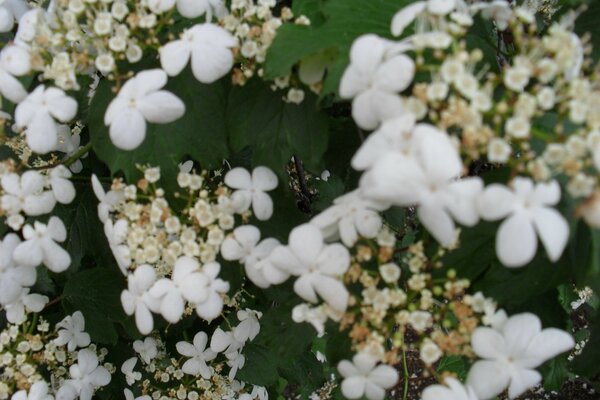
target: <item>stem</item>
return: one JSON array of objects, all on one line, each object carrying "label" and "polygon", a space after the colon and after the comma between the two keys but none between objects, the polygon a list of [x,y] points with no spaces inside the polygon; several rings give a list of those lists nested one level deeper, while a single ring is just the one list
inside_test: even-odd
[{"label": "stem", "polygon": [[62,296],[58,296],[58,297],[52,300],[46,304],[44,308],[47,308],[59,302],[62,298]]},{"label": "stem", "polygon": [[296,171],[300,188],[301,203],[304,209],[303,211],[309,214],[311,213],[310,194],[306,180],[305,173],[301,159],[296,155],[293,156]]},{"label": "stem", "polygon": [[64,165],[67,167],[71,166],[76,161],[90,151],[92,147],[92,143],[88,142],[87,144],[71,155],[68,159],[63,162],[63,166]]},{"label": "stem", "polygon": [[404,379],[404,383],[403,400],[407,400],[408,398],[408,391],[409,375],[407,366],[406,355],[405,350],[403,345],[402,349],[403,367]]}]

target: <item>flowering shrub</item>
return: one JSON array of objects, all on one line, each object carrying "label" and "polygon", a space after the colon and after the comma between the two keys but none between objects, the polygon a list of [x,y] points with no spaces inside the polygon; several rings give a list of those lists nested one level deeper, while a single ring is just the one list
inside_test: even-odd
[{"label": "flowering shrub", "polygon": [[47,2],[0,0],[0,311],[0,400],[179,399],[367,399],[480,400],[518,397],[541,385],[552,391],[575,377],[597,387],[600,329],[600,111],[598,3],[584,0],[541,1],[393,0],[141,0],[54,0]]}]

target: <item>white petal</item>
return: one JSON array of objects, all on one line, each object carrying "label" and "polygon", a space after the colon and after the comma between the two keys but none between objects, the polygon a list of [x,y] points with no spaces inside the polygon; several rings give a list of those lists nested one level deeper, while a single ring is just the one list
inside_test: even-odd
[{"label": "white petal", "polygon": [[64,224],[61,219],[55,216],[52,216],[49,221],[47,227],[47,233],[54,241],[62,242],[66,240],[67,234]]},{"label": "white petal", "polygon": [[316,264],[319,271],[325,274],[333,276],[338,276],[344,274],[347,270],[350,264],[350,255],[347,249],[343,245],[336,243],[325,247],[316,260]]},{"label": "white petal", "polygon": [[448,246],[455,242],[456,236],[454,223],[447,212],[438,204],[432,203],[426,203],[428,204],[423,204],[417,209],[418,213],[419,219],[424,226],[442,246]]},{"label": "white petal", "polygon": [[541,374],[535,370],[527,369],[519,369],[511,374],[511,378],[508,392],[510,399],[517,397],[523,393],[527,390],[536,386],[541,382],[542,378]]},{"label": "white petal", "polygon": [[429,0],[428,3],[428,8],[427,6],[429,12],[435,15],[443,16],[448,14],[453,11],[456,5],[456,0]]},{"label": "white petal", "polygon": [[15,261],[21,264],[33,267],[37,266],[42,263],[43,257],[43,253],[41,248],[37,240],[28,240],[18,245],[15,249],[13,255]]},{"label": "white petal", "polygon": [[164,297],[161,302],[160,308],[161,314],[166,320],[172,323],[176,323],[180,320],[184,310],[184,303],[182,298],[180,294],[176,291],[169,291]]},{"label": "white petal", "polygon": [[406,89],[413,81],[415,70],[415,65],[412,59],[405,55],[398,55],[380,65],[373,78],[375,87],[388,92],[400,92]]},{"label": "white petal", "polygon": [[76,193],[73,183],[67,179],[53,179],[52,182],[52,189],[56,200],[62,204],[68,204],[72,202],[75,197]]},{"label": "white petal", "polygon": [[388,365],[378,365],[368,376],[369,380],[381,387],[387,389],[391,388],[396,385],[399,377],[398,372],[392,367]]},{"label": "white petal", "polygon": [[546,328],[532,339],[526,351],[527,356],[530,357],[536,358],[543,362],[552,358],[559,354],[571,349],[575,346],[575,343],[572,336],[566,332],[555,328]]},{"label": "white petal", "polygon": [[365,391],[366,381],[364,377],[360,376],[353,376],[343,380],[341,387],[342,392],[345,397],[349,399],[358,399],[362,397]]},{"label": "white petal", "polygon": [[56,125],[54,121],[47,112],[39,111],[41,112],[35,114],[35,116],[28,125],[26,132],[27,142],[30,148],[37,153],[44,154],[49,152],[55,149],[58,143],[57,131],[56,130]]},{"label": "white petal", "polygon": [[[48,109],[50,113],[53,117],[59,121],[64,123],[68,122],[74,118],[77,114],[78,104],[75,99],[64,95],[64,91],[61,96],[57,96],[51,100],[48,104]],[[51,91],[54,88],[49,88],[47,92]]]},{"label": "white petal", "polygon": [[193,74],[198,81],[202,83],[212,83],[224,76],[229,72],[233,65],[233,54],[229,48],[208,45],[203,43],[195,43],[192,52],[192,68]]},{"label": "white petal", "polygon": [[543,182],[537,183],[533,191],[533,199],[540,204],[549,205],[556,205],[560,201],[561,193],[560,187],[557,181],[553,180],[549,182]]},{"label": "white petal", "polygon": [[532,260],[536,253],[537,247],[537,239],[532,223],[527,216],[519,212],[508,218],[501,224],[496,237],[496,252],[499,259],[505,267],[520,267],[526,264]]},{"label": "white petal", "polygon": [[422,13],[424,11],[427,4],[425,1],[418,1],[405,7],[395,14],[392,20],[391,27],[391,31],[394,36],[400,36],[409,25],[414,21],[418,14]]},{"label": "white petal", "polygon": [[569,226],[565,218],[555,209],[543,207],[532,209],[534,225],[542,243],[548,254],[550,260],[554,262],[558,260],[562,254],[567,244],[569,236]]},{"label": "white petal", "polygon": [[252,189],[252,179],[250,174],[245,168],[237,167],[226,173],[224,180],[225,184],[231,188],[236,189],[241,189],[248,190]]},{"label": "white petal", "polygon": [[293,229],[289,236],[289,247],[300,262],[302,262],[304,266],[308,266],[316,262],[323,247],[323,241],[321,231],[316,227],[309,224],[303,224]]},{"label": "white petal", "polygon": [[340,374],[345,378],[347,378],[353,376],[359,375],[359,372],[354,365],[354,364],[347,360],[344,360],[340,361],[337,367]]},{"label": "white petal", "polygon": [[508,386],[510,378],[508,370],[504,364],[498,362],[481,360],[474,363],[469,371],[467,379],[467,384],[472,387],[479,399],[489,399],[499,394]]},{"label": "white petal", "polygon": [[229,237],[222,242],[221,248],[221,254],[225,260],[238,260],[245,256],[245,252],[241,245],[233,238]]},{"label": "white petal", "polygon": [[267,194],[263,192],[257,191],[252,194],[252,206],[253,212],[257,219],[263,221],[268,220],[272,216],[273,212],[273,203],[271,197]]},{"label": "white petal", "polygon": [[480,197],[477,202],[477,206],[480,214],[483,219],[491,221],[501,219],[505,217],[513,211],[517,200],[513,192],[503,185],[497,184],[492,184],[487,186]]},{"label": "white petal", "polygon": [[168,43],[160,49],[160,57],[161,65],[165,72],[170,76],[176,76],[182,71],[189,62],[191,51],[190,44],[181,39],[173,42]]},{"label": "white petal", "polygon": [[197,315],[206,320],[210,322],[220,315],[223,307],[223,301],[221,297],[215,292],[209,293],[208,300],[196,306],[196,311]]},{"label": "white petal", "polygon": [[522,313],[511,316],[505,323],[502,328],[502,332],[509,350],[512,355],[526,355],[526,351],[530,343],[541,331],[541,321],[535,314],[529,313]]},{"label": "white petal", "polygon": [[365,387],[365,396],[366,396],[368,400],[383,400],[385,396],[385,390],[382,388],[378,386],[367,380]]},{"label": "white petal", "polygon": [[294,291],[302,298],[310,302],[315,303],[319,300],[318,299],[312,285],[313,285],[313,280],[311,275],[303,275],[296,280],[294,284]]},{"label": "white petal", "polygon": [[196,18],[200,16],[206,12],[208,7],[210,10],[210,6],[207,1],[191,0],[177,0],[177,9],[179,13],[183,16],[187,18]]},{"label": "white petal", "polygon": [[14,103],[18,103],[24,100],[27,96],[27,92],[21,82],[17,79],[11,75],[4,71],[0,70],[0,94],[9,100]]},{"label": "white petal", "polygon": [[138,108],[147,121],[153,123],[159,123],[163,124],[172,122],[182,117],[185,112],[185,104],[180,99],[170,92],[164,91],[158,91],[147,95],[142,99],[138,101]]},{"label": "white petal", "polygon": [[252,184],[255,189],[262,191],[268,191],[272,190],[276,188],[278,183],[278,179],[274,172],[270,169],[263,166],[259,166],[254,169],[252,173]]},{"label": "white petal", "polygon": [[473,333],[471,339],[471,344],[476,355],[482,358],[494,359],[499,358],[506,354],[507,351],[506,344],[502,335],[494,329],[483,327],[478,327]]},{"label": "white petal", "polygon": [[334,309],[342,312],[346,310],[348,304],[349,294],[344,284],[340,281],[334,278],[322,275],[321,276],[313,275],[312,284],[315,290],[323,300],[324,300]]},{"label": "white petal", "polygon": [[125,109],[117,116],[110,126],[110,136],[111,140],[115,146],[123,150],[132,150],[138,147],[144,140],[146,133],[146,123],[141,113],[137,110]]},{"label": "white petal", "polygon": [[69,267],[71,263],[71,259],[69,253],[53,241],[49,239],[44,239],[46,240],[41,240],[41,246],[44,253],[44,257],[43,261],[46,266],[52,271],[58,273],[65,271]]}]

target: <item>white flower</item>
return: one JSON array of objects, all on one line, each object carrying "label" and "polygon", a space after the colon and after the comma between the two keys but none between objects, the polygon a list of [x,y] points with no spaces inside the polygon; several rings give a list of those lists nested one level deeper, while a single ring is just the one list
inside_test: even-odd
[{"label": "white flower", "polygon": [[121,293],[121,300],[124,310],[127,315],[135,315],[136,324],[141,334],[149,334],[153,328],[153,318],[150,310],[157,310],[160,304],[158,300],[153,297],[148,292],[156,280],[156,274],[153,268],[148,265],[144,264],[137,267],[133,273],[129,275],[127,280],[128,288]]},{"label": "white flower", "polygon": [[503,139],[499,138],[492,138],[488,144],[487,153],[488,160],[491,162],[504,163],[507,161],[512,152],[511,146]]},{"label": "white flower", "polygon": [[225,184],[233,189],[237,189],[232,194],[231,199],[235,208],[238,213],[243,213],[252,205],[253,212],[257,219],[262,220],[266,220],[270,218],[273,212],[273,202],[269,195],[265,193],[276,188],[278,183],[277,176],[269,168],[262,166],[258,166],[252,171],[252,175],[244,168],[238,167],[231,170],[226,174],[224,180]]},{"label": "white flower", "polygon": [[160,50],[161,66],[169,76],[175,76],[181,72],[191,59],[191,65],[193,74],[197,80],[203,83],[212,83],[227,74],[233,65],[234,58],[231,49],[237,46],[237,39],[224,29],[214,24],[198,24],[183,32],[180,40],[176,40],[166,44]]},{"label": "white flower", "polygon": [[498,395],[508,386],[508,393],[510,398],[517,397],[528,389],[537,385],[542,379],[542,375],[533,369],[559,354],[572,348],[576,344],[570,334],[561,330],[553,328],[542,329],[540,319],[535,315],[528,312],[510,317],[499,330],[485,327],[479,327],[473,332],[471,344],[476,355],[484,359],[476,362],[470,369],[467,380],[468,384],[472,387],[479,398],[488,399]]},{"label": "white flower", "polygon": [[212,375],[212,371],[205,362],[213,360],[216,356],[216,353],[209,348],[207,349],[206,347],[208,340],[207,334],[203,332],[198,332],[194,337],[193,344],[186,342],[178,342],[176,345],[177,351],[182,355],[190,358],[183,364],[182,369],[183,372],[190,375],[200,375],[205,379],[210,379]]},{"label": "white flower", "polygon": [[124,392],[125,400],[152,400],[152,397],[148,395],[144,395],[136,397],[134,395],[132,391],[126,388],[125,387]]},{"label": "white flower", "polygon": [[128,230],[128,224],[126,219],[119,219],[114,224],[112,220],[107,219],[104,224],[104,232],[109,244],[109,246],[118,265],[122,273],[126,276],[128,267],[131,265],[131,256],[129,247],[126,242]]},{"label": "white flower", "polygon": [[246,275],[254,284],[261,288],[266,288],[273,284],[279,284],[285,281],[289,276],[289,274],[273,266],[268,257],[271,253],[273,249],[280,245],[278,240],[271,238],[265,239],[259,243],[260,237],[260,232],[258,228],[250,225],[245,225],[237,228],[233,231],[233,235],[226,238],[221,245],[221,254],[225,260],[238,260],[244,264]]},{"label": "white flower", "polygon": [[391,24],[391,31],[394,36],[400,36],[409,25],[416,19],[418,15],[424,12],[427,6],[426,1],[418,1],[407,5],[409,6],[404,7],[394,15]]},{"label": "white flower", "polygon": [[107,193],[105,192],[100,182],[94,173],[91,179],[92,183],[92,187],[95,194],[99,202],[97,209],[99,218],[101,222],[105,223],[109,217],[109,213],[114,210],[116,206],[124,200],[124,194],[122,190],[116,191],[111,190]]},{"label": "white flower", "polygon": [[125,376],[126,381],[129,386],[134,385],[136,381],[140,380],[142,376],[140,372],[134,371],[135,366],[138,360],[137,357],[132,357],[127,360],[123,363],[121,367],[121,371]]},{"label": "white flower", "polygon": [[216,328],[211,338],[210,348],[216,353],[221,353],[228,354],[237,352],[241,348],[243,347],[244,343],[235,339],[233,332],[225,332],[220,328]]},{"label": "white flower", "polygon": [[237,312],[237,316],[240,322],[233,330],[233,334],[235,339],[240,342],[245,342],[249,340],[253,340],[258,334],[260,330],[259,320],[262,316],[262,313],[260,312],[248,309],[240,310]]},{"label": "white flower", "polygon": [[371,200],[362,195],[360,189],[348,193],[335,199],[333,205],[322,212],[312,219],[310,223],[320,228],[325,239],[335,239],[340,237],[343,243],[348,247],[352,247],[360,237],[368,238],[372,238],[376,237],[382,225],[382,221],[378,211],[382,211],[388,207],[373,200]]},{"label": "white flower", "polygon": [[309,224],[303,224],[293,229],[290,234],[288,246],[281,246],[274,249],[270,257],[271,262],[277,267],[299,277],[294,284],[294,290],[299,296],[308,301],[314,303],[318,301],[317,294],[336,310],[344,311],[347,306],[349,295],[345,286],[338,278],[346,272],[350,263],[350,256],[348,250],[340,244],[324,245],[323,236],[318,228]]},{"label": "white flower", "polygon": [[169,10],[172,9],[175,4],[175,0],[147,0],[147,5],[148,7],[153,13],[158,14],[164,13],[164,12]]},{"label": "white flower", "polygon": [[125,150],[132,150],[136,148],[143,142],[146,135],[147,122],[161,124],[173,122],[183,116],[185,112],[185,105],[180,99],[170,92],[160,89],[164,87],[167,82],[167,76],[165,72],[159,69],[153,69],[140,72],[124,84],[117,96],[112,100],[107,109],[104,118],[105,125],[110,127],[109,132],[111,140],[116,147]]},{"label": "white flower", "polygon": [[48,393],[48,384],[44,381],[38,381],[31,385],[28,394],[26,390],[21,390],[12,395],[11,400],[54,400],[54,397]]},{"label": "white flower", "polygon": [[77,363],[72,365],[69,370],[71,378],[66,380],[63,385],[58,391],[56,397],[58,399],[75,399],[78,395],[80,400],[91,400],[93,393],[97,388],[108,385],[111,379],[110,373],[103,366],[99,366],[97,355],[89,349],[81,349],[77,355]]},{"label": "white flower", "polygon": [[538,235],[551,261],[555,262],[559,259],[567,243],[569,232],[569,225],[563,216],[551,206],[558,204],[561,195],[560,187],[556,181],[534,184],[530,178],[516,177],[510,184],[511,188],[498,184],[489,185],[478,200],[478,207],[482,218],[491,221],[506,218],[500,226],[496,238],[496,252],[501,262],[508,267],[520,267],[532,260],[536,253]]},{"label": "white flower", "polygon": [[492,2],[486,3],[478,3],[471,6],[471,10],[476,11],[481,10],[482,17],[488,19],[493,19],[497,26],[500,31],[507,29],[509,21],[512,19],[512,11],[510,7],[510,3],[505,0],[493,0]]},{"label": "white flower", "polygon": [[84,332],[85,326],[85,321],[83,315],[80,311],[77,311],[70,316],[67,316],[55,326],[58,328],[63,328],[58,331],[58,336],[53,342],[60,346],[67,345],[68,351],[73,351],[80,346],[80,348],[87,347],[90,343],[90,337],[88,333]]},{"label": "white flower", "polygon": [[66,230],[62,221],[57,216],[52,216],[47,225],[43,224],[38,221],[34,221],[34,226],[26,225],[23,229],[23,234],[25,241],[17,246],[14,252],[14,259],[19,263],[31,266],[36,266],[42,263],[52,271],[57,273],[65,271],[69,266],[71,262],[70,255],[61,247],[55,242],[63,242],[66,238]]},{"label": "white flower", "polygon": [[[7,99],[14,103],[20,102],[27,96],[27,92],[21,82],[14,76],[22,76],[28,74],[31,68],[30,59],[30,55],[28,51],[18,46],[10,45],[4,48],[0,53],[0,94]],[[1,15],[2,9],[0,5],[0,20],[2,19]]]},{"label": "white flower", "polygon": [[196,18],[202,15],[206,14],[206,22],[211,22],[213,14],[219,19],[223,18],[227,13],[227,8],[222,0],[177,0],[177,9],[180,14],[187,18]]},{"label": "white flower", "polygon": [[376,366],[378,360],[365,353],[358,353],[353,357],[352,362],[345,360],[340,361],[337,367],[339,372],[344,378],[341,385],[342,392],[345,397],[349,399],[359,399],[364,395],[370,400],[383,400],[385,396],[385,390],[394,386],[398,380],[398,373],[394,368],[388,365],[382,365]]},{"label": "white flower", "polygon": [[25,320],[26,316],[26,312],[41,312],[50,299],[46,296],[35,294],[29,294],[30,288],[24,288],[16,300],[4,306],[6,313],[6,318],[10,323],[19,324]]},{"label": "white flower", "polygon": [[529,137],[531,126],[530,122],[528,118],[523,116],[515,116],[508,119],[505,124],[505,128],[506,134],[515,138],[519,139],[523,139]]},{"label": "white flower", "polygon": [[440,359],[443,353],[437,345],[433,341],[429,339],[425,339],[422,343],[419,350],[421,360],[427,365],[431,365]]},{"label": "white flower", "polygon": [[186,256],[182,256],[175,262],[171,278],[163,278],[156,282],[150,290],[150,294],[155,298],[160,300],[160,312],[166,320],[172,323],[178,322],[183,313],[185,304],[184,300],[194,304],[200,303],[206,301],[209,295],[209,281],[203,272],[201,272],[199,263],[194,259]]},{"label": "white flower", "polygon": [[401,270],[396,263],[387,263],[379,266],[379,271],[382,278],[386,283],[396,283],[400,277],[401,273]]},{"label": "white flower", "polygon": [[37,276],[35,267],[16,264],[13,258],[14,249],[21,243],[20,239],[15,233],[9,233],[0,242],[0,304],[4,305],[12,303],[18,299],[22,292],[23,288],[33,286]]},{"label": "white flower", "polygon": [[411,84],[414,76],[415,68],[414,62],[408,56],[400,54],[387,58],[386,53],[390,45],[384,40],[374,35],[370,34],[361,36],[353,43],[350,53],[351,63],[344,72],[341,80],[339,93],[342,98],[353,98],[352,109],[352,114],[355,121],[361,128],[370,130],[376,128],[380,122],[403,113],[403,106],[400,97],[395,94],[404,90]]},{"label": "white flower", "polygon": [[360,184],[364,194],[378,201],[401,206],[419,205],[417,212],[421,222],[440,244],[448,246],[455,242],[456,238],[454,219],[467,227],[476,224],[479,218],[474,201],[483,188],[482,180],[476,177],[457,180],[462,174],[463,166],[459,154],[447,134],[430,125],[418,124],[414,129],[409,150],[402,153],[396,152],[389,152],[382,158],[362,177]]},{"label": "white flower", "polygon": [[58,142],[58,127],[56,121],[65,123],[76,117],[78,105],[74,99],[66,95],[64,91],[60,89],[51,87],[46,89],[44,85],[40,85],[31,93],[16,107],[15,114],[15,122],[18,128],[26,128],[25,132],[28,146],[35,152],[43,154],[56,149]]},{"label": "white flower", "polygon": [[472,388],[469,386],[463,386],[456,378],[446,377],[445,382],[446,386],[442,385],[431,385],[425,388],[422,394],[422,400],[479,400]]},{"label": "white flower", "polygon": [[62,204],[68,204],[72,202],[75,197],[76,193],[73,183],[69,179],[73,175],[63,164],[51,169],[49,175],[49,182],[52,189],[52,192],[57,201]]},{"label": "white flower", "polygon": [[0,182],[5,193],[1,199],[1,206],[8,214],[17,214],[22,211],[29,216],[38,216],[51,212],[56,203],[55,198],[51,191],[45,191],[46,178],[38,172],[33,170],[29,170],[20,175],[14,173],[10,173],[3,176]]},{"label": "white flower", "polygon": [[138,353],[140,357],[146,364],[150,364],[151,361],[157,356],[158,352],[156,341],[151,337],[145,337],[144,341],[138,340],[134,341],[133,345],[133,349]]},{"label": "white flower", "polygon": [[24,13],[28,10],[28,6],[26,2],[22,0],[3,0],[0,4],[0,32],[7,32],[11,31],[14,25],[15,20],[19,20]]},{"label": "white flower", "polygon": [[196,305],[196,312],[198,316],[210,322],[211,321],[220,315],[223,307],[223,300],[220,294],[229,292],[229,283],[218,278],[218,275],[220,271],[220,264],[216,262],[210,262],[203,266],[202,271],[208,282],[206,288],[208,295],[205,300],[197,304]]}]

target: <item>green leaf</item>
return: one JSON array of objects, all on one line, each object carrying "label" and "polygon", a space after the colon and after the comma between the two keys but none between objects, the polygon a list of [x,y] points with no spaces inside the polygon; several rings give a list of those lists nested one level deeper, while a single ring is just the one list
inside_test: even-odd
[{"label": "green leaf", "polygon": [[563,354],[547,362],[541,369],[543,376],[544,389],[548,391],[559,391],[564,382],[568,379],[570,375],[568,368],[567,354]]},{"label": "green leaf", "polygon": [[455,355],[449,356],[443,357],[440,361],[436,370],[439,374],[445,371],[448,371],[454,373],[458,376],[460,380],[465,380],[469,367],[467,362],[464,357]]},{"label": "green leaf", "polygon": [[480,223],[472,228],[463,228],[460,238],[461,244],[459,248],[447,254],[444,258],[443,263],[446,267],[455,269],[460,277],[473,280],[490,267],[496,258],[495,253],[495,233],[498,225],[490,223]]},{"label": "green leaf", "polygon": [[325,380],[323,368],[323,364],[317,360],[315,355],[311,351],[306,351],[299,356],[289,359],[288,362],[279,368],[281,375],[289,382],[296,384],[298,387],[302,398],[307,398],[311,393],[322,385]]},{"label": "green leaf", "polygon": [[596,1],[592,1],[588,6],[586,11],[581,14],[575,21],[575,33],[581,36],[586,33],[589,33],[591,37],[591,43],[593,47],[592,57],[594,61],[598,61],[600,57],[600,24],[598,24],[598,18],[600,14],[600,2]]},{"label": "green leaf", "polygon": [[372,33],[391,39],[390,27],[392,16],[411,0],[330,0],[324,3],[322,11],[325,18],[325,22],[316,26],[304,26],[289,24],[283,26],[279,29],[275,40],[269,49],[265,64],[265,76],[270,79],[287,75],[295,64],[304,58],[317,52],[329,49],[335,49],[340,56],[329,70],[323,89],[322,94],[336,92],[343,71],[348,63],[348,54],[352,43],[358,36],[368,33]]},{"label": "green leaf", "polygon": [[593,376],[600,373],[600,363],[597,361],[600,360],[600,346],[596,345],[600,342],[600,312],[593,317],[595,317],[591,325],[591,330],[589,340],[584,348],[582,353],[573,360],[573,371],[579,375],[588,376]]},{"label": "green leaf", "polygon": [[314,186],[317,190],[318,194],[316,200],[313,204],[315,211],[321,211],[331,206],[334,200],[345,193],[345,187],[344,182],[335,176],[330,176],[327,181],[319,180],[314,182]]},{"label": "green leaf", "polygon": [[117,332],[116,323],[126,324],[129,319],[124,313],[120,301],[120,295],[125,286],[125,279],[115,268],[94,268],[79,272],[70,277],[64,288],[62,302],[65,309],[69,314],[79,310],[85,317],[85,329],[90,335],[93,342],[108,344],[116,344],[119,337]]},{"label": "green leaf", "polygon": [[269,386],[277,382],[279,375],[276,367],[279,361],[274,353],[266,346],[251,342],[244,347],[244,354],[246,361],[244,366],[237,374],[237,379],[256,385],[265,386]]},{"label": "green leaf", "polygon": [[226,119],[225,114],[229,84],[228,77],[208,85],[199,83],[192,75],[188,67],[180,75],[170,78],[165,90],[171,91],[185,103],[187,109],[183,117],[169,124],[148,124],[145,141],[137,149],[130,151],[121,150],[115,147],[110,140],[107,128],[104,124],[104,115],[109,103],[114,97],[110,83],[104,79],[100,84],[90,106],[90,132],[93,148],[99,158],[107,164],[113,174],[122,171],[130,182],[138,175],[136,164],[148,164],[161,167],[161,174],[165,189],[175,189],[179,163],[189,157],[199,162],[203,168],[218,168],[229,153],[226,140],[227,134],[225,123]]},{"label": "green leaf", "polygon": [[322,157],[327,148],[328,136],[327,116],[316,108],[316,96],[308,92],[303,102],[299,105],[282,102],[284,93],[280,91],[272,91],[268,84],[259,80],[252,80],[242,87],[236,87],[232,88],[227,109],[227,127],[230,134],[229,139],[233,151],[238,152],[250,145],[252,152],[252,161],[254,165],[265,165],[281,173],[293,155],[298,155],[307,167],[317,169],[321,163]]}]

